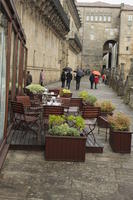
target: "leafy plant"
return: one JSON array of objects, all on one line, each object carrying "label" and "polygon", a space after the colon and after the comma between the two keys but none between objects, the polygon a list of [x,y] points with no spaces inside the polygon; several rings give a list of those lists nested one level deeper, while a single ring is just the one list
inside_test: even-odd
[{"label": "leafy plant", "polygon": [[70,90],[66,89],[60,89],[60,94],[59,92],[60,96],[63,96],[65,94],[70,94],[72,92]]},{"label": "leafy plant", "polygon": [[95,104],[96,107],[100,107],[102,112],[110,112],[110,113],[114,111],[115,110],[115,106],[109,101],[104,101],[100,102],[98,100]]},{"label": "leafy plant", "polygon": [[83,100],[83,101],[85,104],[94,105],[97,100],[98,99],[94,96],[90,94],[86,91],[82,91],[81,93],[80,91],[79,98],[80,96]]},{"label": "leafy plant", "polygon": [[83,130],[85,126],[85,122],[83,118],[80,116],[76,116],[70,115],[70,117],[69,115],[67,119],[68,123],[68,124],[72,124],[72,126],[73,126],[77,129],[81,131]]},{"label": "leafy plant", "polygon": [[65,123],[65,124],[60,125],[58,126],[54,126],[51,130],[50,128],[49,132],[51,135],[64,136],[80,136],[80,132],[75,128],[67,126],[69,125]]},{"label": "leafy plant", "polygon": [[63,124],[65,121],[65,116],[61,116],[57,115],[59,116],[55,115],[50,115],[49,118],[49,126],[52,127],[54,126]]},{"label": "leafy plant", "polygon": [[118,113],[112,116],[108,116],[108,121],[112,129],[116,131],[129,131],[131,122],[130,123],[130,118],[126,115],[123,113]]},{"label": "leafy plant", "polygon": [[42,86],[38,84],[31,84],[25,87],[30,90],[30,92],[34,93],[35,94],[41,93],[45,91],[45,87]]},{"label": "leafy plant", "polygon": [[62,116],[50,115],[49,118],[49,126],[50,128],[49,133],[53,135],[62,135],[79,136],[81,131],[84,129],[85,125],[84,119],[80,116],[75,116],[71,115],[67,117],[63,115]]}]

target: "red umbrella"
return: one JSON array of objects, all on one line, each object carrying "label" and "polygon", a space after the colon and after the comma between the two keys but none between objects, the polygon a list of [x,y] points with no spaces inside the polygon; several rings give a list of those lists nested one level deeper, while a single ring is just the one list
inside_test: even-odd
[{"label": "red umbrella", "polygon": [[98,71],[94,71],[92,72],[94,75],[101,76],[101,73]]}]

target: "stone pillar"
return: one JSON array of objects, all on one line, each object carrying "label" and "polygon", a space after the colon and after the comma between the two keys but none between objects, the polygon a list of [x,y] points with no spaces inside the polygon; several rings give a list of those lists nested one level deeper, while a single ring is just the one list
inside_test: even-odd
[{"label": "stone pillar", "polygon": [[121,63],[120,74],[118,84],[118,88],[117,93],[118,91],[118,96],[123,96],[124,94],[124,88],[123,90],[124,86],[124,78],[125,80],[124,73],[125,63]]},{"label": "stone pillar", "polygon": [[131,105],[133,103],[131,102],[130,101],[130,91],[133,86],[133,58],[131,58],[131,65],[130,69],[129,74],[127,77],[124,90],[124,102],[127,104],[130,102]]}]

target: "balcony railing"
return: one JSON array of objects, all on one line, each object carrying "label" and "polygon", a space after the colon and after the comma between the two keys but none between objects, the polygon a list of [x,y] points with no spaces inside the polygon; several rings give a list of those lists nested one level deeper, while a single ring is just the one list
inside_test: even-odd
[{"label": "balcony railing", "polygon": [[57,11],[65,25],[69,32],[70,28],[70,20],[69,20],[67,15],[64,10],[59,0],[52,0],[53,3],[57,10]]}]

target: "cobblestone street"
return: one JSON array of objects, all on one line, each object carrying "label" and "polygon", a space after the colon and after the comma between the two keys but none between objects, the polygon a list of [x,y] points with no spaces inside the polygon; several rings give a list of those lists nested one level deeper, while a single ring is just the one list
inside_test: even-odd
[{"label": "cobblestone street", "polygon": [[[131,154],[117,154],[112,152],[107,140],[105,143],[105,130],[102,130],[100,134],[99,138],[104,144],[104,150],[103,154],[93,154],[87,153],[85,163],[54,162],[50,161],[50,162],[44,160],[44,152],[9,151],[7,158],[0,175],[0,200],[133,200],[133,147]],[[89,78],[86,77],[81,80],[81,87],[78,92],[75,89],[75,81],[72,81],[71,89],[74,97],[78,96],[78,95],[79,91],[85,90],[89,91],[90,93],[95,95],[98,99],[102,99],[111,100],[115,105],[117,111],[121,111],[127,114],[131,117],[132,121],[132,125],[131,129],[133,130],[133,111],[127,105],[123,104],[122,99],[115,94],[112,89],[105,85],[100,83],[97,90],[90,90]],[[56,87],[60,87],[61,83],[56,83],[48,86],[49,88]]]}]

